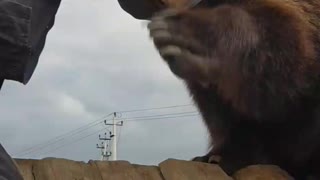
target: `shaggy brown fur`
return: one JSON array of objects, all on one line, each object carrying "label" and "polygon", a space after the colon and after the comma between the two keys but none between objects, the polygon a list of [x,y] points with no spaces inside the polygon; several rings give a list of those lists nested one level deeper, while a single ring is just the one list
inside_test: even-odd
[{"label": "shaggy brown fur", "polygon": [[320,57],[320,0],[208,0],[196,8],[174,12],[164,12],[154,17],[149,24],[150,33],[158,50],[163,58],[167,61],[173,73],[184,81],[200,111],[211,135],[213,147],[206,156],[194,158],[196,160],[207,161],[211,155],[221,155],[220,166],[230,174],[242,167],[252,164],[276,164],[288,171],[299,180],[305,178],[311,174],[319,179],[320,165],[320,88],[319,69]]}]

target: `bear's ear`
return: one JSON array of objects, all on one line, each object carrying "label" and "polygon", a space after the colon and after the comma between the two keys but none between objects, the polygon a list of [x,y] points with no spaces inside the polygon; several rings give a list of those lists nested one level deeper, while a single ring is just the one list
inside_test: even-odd
[{"label": "bear's ear", "polygon": [[118,0],[120,7],[125,11],[132,16],[137,19],[144,20],[149,19],[155,13],[165,8],[165,5],[163,1],[161,0]]}]

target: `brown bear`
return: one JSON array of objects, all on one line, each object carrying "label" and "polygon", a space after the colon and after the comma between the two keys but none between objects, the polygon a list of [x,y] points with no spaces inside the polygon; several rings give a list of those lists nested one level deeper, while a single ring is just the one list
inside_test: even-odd
[{"label": "brown bear", "polygon": [[161,11],[152,17],[148,26],[151,37],[161,56],[168,64],[172,72],[178,77],[183,80],[202,116],[211,136],[211,148],[207,155],[192,159],[197,161],[210,162],[216,156],[222,157],[218,163],[228,174],[232,174],[239,169],[252,164],[272,164],[277,165],[286,170],[295,178],[301,180],[311,175],[320,180],[320,49],[320,0],[204,0],[199,4],[192,8]]}]

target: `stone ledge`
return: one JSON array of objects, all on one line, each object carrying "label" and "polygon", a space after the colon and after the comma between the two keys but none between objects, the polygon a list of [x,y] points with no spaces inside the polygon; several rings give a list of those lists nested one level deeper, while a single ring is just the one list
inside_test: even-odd
[{"label": "stone ledge", "polygon": [[57,158],[46,158],[41,160],[27,159],[15,159],[25,180],[288,180],[292,179],[288,174],[276,166],[260,165],[250,166],[239,171],[232,177],[228,176],[218,165],[208,164],[196,162],[172,159],[169,159],[160,163],[159,166],[149,166],[133,164],[127,161],[89,161],[88,163]]}]

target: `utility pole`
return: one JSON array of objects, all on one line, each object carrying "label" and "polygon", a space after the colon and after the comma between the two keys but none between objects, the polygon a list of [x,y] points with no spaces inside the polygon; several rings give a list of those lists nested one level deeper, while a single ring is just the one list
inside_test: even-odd
[{"label": "utility pole", "polygon": [[104,161],[104,148],[103,144],[105,143],[101,142],[101,146],[100,147],[97,143],[96,145],[98,149],[101,149],[101,159],[99,160]]},{"label": "utility pole", "polygon": [[[99,140],[104,141],[100,144],[102,145],[100,147],[97,143],[97,148],[100,149],[101,149],[101,161],[108,160],[110,155],[112,154],[109,152],[108,151],[108,143],[111,139],[111,138],[107,138],[107,133],[105,133],[105,137],[101,137],[101,135],[99,135]],[[110,137],[111,137],[111,132],[108,133],[110,133]]]},{"label": "utility pole", "polygon": [[120,121],[118,124],[115,119],[117,114],[116,113],[115,111],[114,113],[113,120],[112,124],[107,123],[105,119],[104,123],[105,121],[105,125],[112,125],[113,127],[113,131],[111,136],[110,136],[112,139],[112,144],[111,148],[112,147],[111,156],[112,158],[110,159],[116,161],[117,159],[117,139],[116,130],[117,126],[121,126],[123,125],[123,121]]}]

